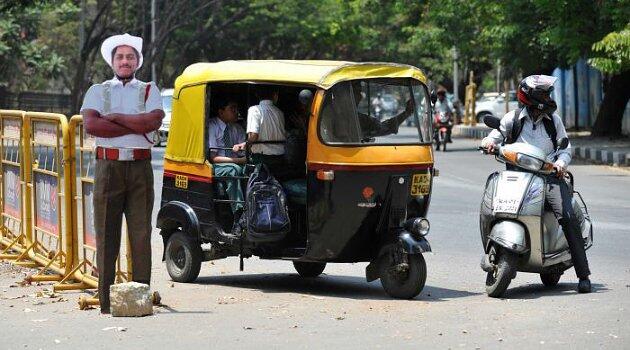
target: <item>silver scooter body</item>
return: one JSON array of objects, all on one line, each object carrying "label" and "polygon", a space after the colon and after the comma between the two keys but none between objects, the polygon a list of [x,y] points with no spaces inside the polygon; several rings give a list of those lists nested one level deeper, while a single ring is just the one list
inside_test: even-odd
[{"label": "silver scooter body", "polygon": [[[490,175],[486,183],[480,213],[480,227],[483,246],[487,258],[492,244],[498,245],[519,255],[517,271],[539,273],[561,273],[572,266],[571,257],[566,239],[552,211],[545,208],[546,174],[535,171],[526,170],[515,167],[515,169],[496,172]],[[574,191],[573,209],[580,223],[586,250],[592,245],[593,235],[592,223],[585,204],[580,194]],[[546,158],[542,151],[532,145],[514,144],[503,146],[506,150],[528,155],[535,158]],[[482,259],[482,267],[485,271],[484,264]],[[500,156],[496,158],[501,161]]]}]

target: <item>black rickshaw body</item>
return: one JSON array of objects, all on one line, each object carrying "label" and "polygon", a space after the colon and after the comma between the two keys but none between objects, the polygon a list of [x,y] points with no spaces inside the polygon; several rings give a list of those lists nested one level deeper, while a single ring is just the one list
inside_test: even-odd
[{"label": "black rickshaw body", "polygon": [[[385,289],[391,296],[408,297],[419,294],[417,282],[413,293],[398,293],[385,286],[382,275],[387,271],[378,268],[383,260],[409,273],[423,274],[420,290],[424,284],[427,269],[420,254],[432,250],[425,236],[429,230],[427,218],[434,176],[430,98],[423,73],[415,67],[388,63],[359,63],[328,61],[227,61],[190,66],[176,81],[170,130],[165,154],[161,204],[157,222],[166,246],[174,234],[186,236],[186,242],[201,247],[193,252],[206,260],[235,256],[245,258],[254,255],[262,258],[293,260],[299,273],[305,275],[298,265],[339,262],[370,262],[367,273],[369,280],[381,277]],[[291,231],[282,241],[261,243],[250,240],[245,231],[237,237],[230,232],[234,220],[220,179],[213,174],[213,164],[208,160],[207,129],[214,92],[227,91],[240,96],[243,111],[254,103],[249,88],[261,84],[276,86],[288,96],[302,89],[309,89],[315,95],[309,108],[306,138],[306,156],[300,177],[306,191],[305,202],[296,204],[289,200]],[[399,105],[383,115],[373,113],[377,92],[391,94]],[[415,255],[420,255],[421,264],[416,264]],[[200,248],[208,242],[211,248]]]}]

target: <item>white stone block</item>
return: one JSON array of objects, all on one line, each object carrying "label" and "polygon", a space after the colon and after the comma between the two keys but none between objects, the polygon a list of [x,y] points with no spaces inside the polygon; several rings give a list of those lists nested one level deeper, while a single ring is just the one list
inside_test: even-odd
[{"label": "white stone block", "polygon": [[153,307],[150,292],[150,287],[145,284],[134,282],[129,282],[127,283],[115,284],[110,286],[110,306],[112,316],[121,317],[139,317],[153,314]]}]

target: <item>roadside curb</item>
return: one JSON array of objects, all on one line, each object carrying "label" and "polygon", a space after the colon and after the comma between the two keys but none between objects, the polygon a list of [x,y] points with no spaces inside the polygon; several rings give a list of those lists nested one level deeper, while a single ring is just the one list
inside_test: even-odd
[{"label": "roadside curb", "polygon": [[594,147],[584,146],[573,146],[572,149],[573,156],[578,158],[585,159],[607,164],[618,166],[630,166],[630,154],[626,152],[618,151],[610,151],[603,149],[599,149]]},{"label": "roadside curb", "polygon": [[[614,151],[590,146],[580,145],[574,145],[572,148],[573,157],[594,161],[601,163],[618,166],[630,166],[630,153],[625,151]],[[485,126],[476,125],[478,126],[455,125],[452,132],[454,136],[476,139],[481,139],[485,137],[490,133],[491,129]]]},{"label": "roadside curb", "polygon": [[452,132],[453,136],[458,136],[467,138],[480,139],[484,138],[493,130],[489,128],[484,125],[473,126],[459,125],[454,125]]}]

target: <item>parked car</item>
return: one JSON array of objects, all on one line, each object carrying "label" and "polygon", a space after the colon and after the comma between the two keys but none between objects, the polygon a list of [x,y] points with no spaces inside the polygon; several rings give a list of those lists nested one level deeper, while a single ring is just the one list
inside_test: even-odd
[{"label": "parked car", "polygon": [[162,99],[162,103],[165,116],[162,121],[162,125],[154,135],[154,146],[160,146],[167,141],[171,119],[172,103],[173,89],[164,89],[161,93]]},{"label": "parked car", "polygon": [[[481,124],[486,116],[492,116],[501,118],[506,114],[505,107],[505,93],[501,93],[493,97],[492,95],[488,95],[484,94],[484,97],[488,96],[486,99],[482,98],[476,103],[476,107],[475,109],[477,122]],[[518,107],[518,103],[515,91],[510,91],[509,96],[508,107],[509,111],[516,109]]]}]

